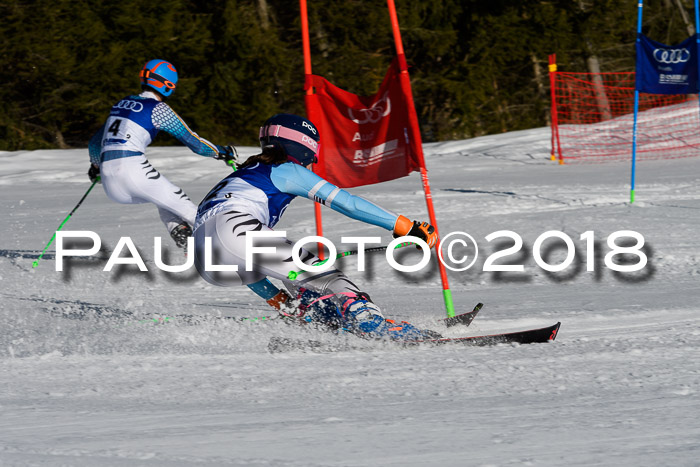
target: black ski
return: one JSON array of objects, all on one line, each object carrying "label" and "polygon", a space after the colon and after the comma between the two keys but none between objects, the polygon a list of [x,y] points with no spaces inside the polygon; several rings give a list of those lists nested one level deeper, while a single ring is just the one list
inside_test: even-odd
[{"label": "black ski", "polygon": [[[556,339],[561,323],[559,322],[549,327],[498,334],[451,338],[441,338],[418,340],[407,340],[379,341],[391,345],[400,347],[433,346],[450,345],[482,346],[488,346],[513,343],[520,344],[544,343]],[[343,350],[356,350],[367,349],[366,345],[361,347],[345,341],[340,341],[334,343],[303,339],[280,337],[272,337],[268,345],[268,352],[275,353],[298,350],[304,351],[329,352]]]},{"label": "black ski", "polygon": [[452,338],[442,338],[417,341],[404,341],[400,343],[405,346],[430,344],[434,345],[457,344],[476,346],[485,346],[508,343],[526,344],[541,343],[555,340],[559,330],[561,323],[559,322],[554,325],[544,328],[489,335]]}]

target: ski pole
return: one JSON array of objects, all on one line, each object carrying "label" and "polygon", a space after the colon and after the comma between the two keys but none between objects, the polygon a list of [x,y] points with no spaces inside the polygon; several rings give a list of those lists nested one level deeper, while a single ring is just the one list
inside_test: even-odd
[{"label": "ski pole", "polygon": [[61,230],[64,225],[70,218],[82,203],[88,195],[95,185],[100,179],[100,177],[97,177],[77,204],[73,209],[63,221],[56,230],[50,240],[37,259],[33,263],[33,268],[36,268],[38,265],[40,260],[55,238],[58,231]]},{"label": "ski pole", "polygon": [[[337,254],[335,259],[339,259],[346,256],[350,256],[358,254],[361,250],[353,250],[351,251],[342,252]],[[362,251],[367,252],[371,252],[384,251],[388,248],[388,244],[387,246],[383,246],[368,248],[366,248]],[[288,274],[288,280],[295,280],[299,275],[306,271],[290,271]],[[399,244],[393,249],[398,249],[406,246],[415,245],[415,243],[411,242],[404,242]],[[331,258],[327,258],[314,264],[313,266],[319,266],[324,264]]]}]

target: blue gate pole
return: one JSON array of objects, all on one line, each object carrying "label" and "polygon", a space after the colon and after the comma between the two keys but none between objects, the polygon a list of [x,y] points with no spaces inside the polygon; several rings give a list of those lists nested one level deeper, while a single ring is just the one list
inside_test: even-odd
[{"label": "blue gate pole", "polygon": [[632,179],[630,182],[630,203],[634,203],[634,183],[635,173],[637,158],[637,113],[639,110],[639,92],[635,88],[634,93],[634,123],[632,126]]},{"label": "blue gate pole", "polygon": [[[634,109],[633,133],[632,161],[631,162],[631,178],[630,203],[634,203],[635,193],[636,160],[637,132],[638,111],[639,97],[639,91],[635,88]],[[642,20],[643,0],[639,0],[638,7],[637,36],[637,44],[641,43],[639,36],[641,34]]]},{"label": "blue gate pole", "polygon": [[638,114],[639,92],[638,90],[635,90],[634,101],[634,111],[633,134],[632,161],[631,162],[631,182],[630,199],[630,203],[634,203],[635,193],[635,183],[636,161],[636,147],[637,125]]},{"label": "blue gate pole", "polygon": [[698,0],[695,0],[694,4],[695,18],[695,26],[696,48],[696,52],[698,71],[698,75],[696,83],[696,92],[698,93],[699,109],[699,117],[700,115],[700,14],[698,6],[699,2]]}]

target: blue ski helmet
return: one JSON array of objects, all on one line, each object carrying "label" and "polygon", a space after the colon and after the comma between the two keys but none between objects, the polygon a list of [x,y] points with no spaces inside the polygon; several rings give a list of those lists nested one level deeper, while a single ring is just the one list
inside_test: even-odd
[{"label": "blue ski helmet", "polygon": [[153,59],[146,63],[140,73],[140,78],[141,84],[152,89],[165,97],[170,96],[176,87],[178,80],[178,74],[176,69],[170,62],[159,59]]},{"label": "blue ski helmet", "polygon": [[320,135],[318,130],[308,119],[292,114],[276,114],[268,119],[260,129],[260,136],[261,147],[272,146],[282,149],[287,156],[288,160],[303,166],[318,162],[317,156],[320,146]]}]

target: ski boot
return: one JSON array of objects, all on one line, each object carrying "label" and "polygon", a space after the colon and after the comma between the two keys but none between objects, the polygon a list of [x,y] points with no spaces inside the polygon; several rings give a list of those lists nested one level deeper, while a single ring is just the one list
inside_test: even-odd
[{"label": "ski boot", "polygon": [[335,299],[335,295],[323,296],[316,292],[308,289],[301,288],[298,292],[296,301],[294,300],[296,316],[306,323],[311,323],[323,326],[332,330],[339,330],[342,326],[343,318]]},{"label": "ski boot", "polygon": [[280,317],[284,319],[286,323],[300,325],[312,324],[335,330],[340,329],[342,322],[342,316],[339,310],[333,295],[323,297],[317,292],[304,288],[300,288],[293,299],[285,290],[279,290],[277,294],[271,298],[267,300],[268,305],[276,309],[279,313]]},{"label": "ski boot", "polygon": [[181,248],[187,251],[187,240],[192,234],[192,228],[187,223],[183,222],[184,223],[179,224],[170,231],[170,235],[175,242],[177,247]]},{"label": "ski boot", "polygon": [[341,307],[345,318],[345,328],[349,331],[364,337],[375,338],[387,338],[393,340],[417,340],[437,338],[442,336],[434,331],[426,330],[420,330],[413,325],[404,321],[398,323],[394,320],[387,319],[382,315],[381,311],[375,304],[371,302],[366,294],[361,293],[355,298],[348,299]]}]

